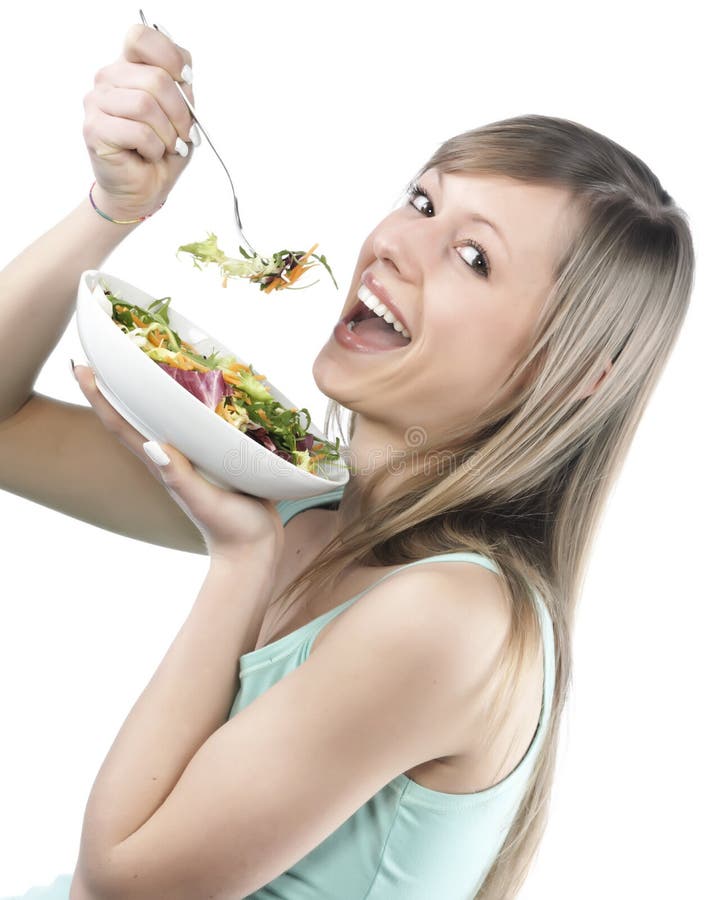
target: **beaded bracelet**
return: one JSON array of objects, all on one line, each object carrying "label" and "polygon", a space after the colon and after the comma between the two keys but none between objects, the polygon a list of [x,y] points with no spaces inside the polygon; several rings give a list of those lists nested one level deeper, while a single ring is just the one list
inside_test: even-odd
[{"label": "beaded bracelet", "polygon": [[[99,215],[105,219],[115,224],[122,224],[122,225],[139,223],[147,219],[154,214],[153,212],[135,219],[129,220],[116,220],[101,211],[96,205],[92,195],[92,191],[96,183],[94,180],[89,192],[89,198],[92,206]],[[155,212],[156,212],[164,206],[165,201],[163,201]]]}]

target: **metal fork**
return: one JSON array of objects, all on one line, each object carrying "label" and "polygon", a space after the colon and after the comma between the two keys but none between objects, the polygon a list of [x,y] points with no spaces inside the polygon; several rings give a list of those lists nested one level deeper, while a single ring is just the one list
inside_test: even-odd
[{"label": "metal fork", "polygon": [[[179,83],[175,82],[177,88],[188,108],[193,118],[195,123],[207,141],[223,167],[230,183],[234,201],[234,213],[239,232],[241,242],[243,242],[252,254],[256,254],[256,252],[244,234],[240,218],[237,197],[233,182],[228,169],[219,154],[206,131],[199,121],[192,105]],[[141,8],[140,8],[139,13],[143,25],[150,27]],[[159,30],[158,25],[154,24],[152,26],[155,30]]]}]

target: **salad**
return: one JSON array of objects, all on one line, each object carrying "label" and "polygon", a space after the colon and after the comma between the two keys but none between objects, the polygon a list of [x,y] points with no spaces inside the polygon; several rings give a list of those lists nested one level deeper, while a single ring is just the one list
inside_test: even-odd
[{"label": "salad", "polygon": [[242,247],[238,248],[244,259],[228,257],[217,245],[217,236],[211,232],[205,241],[187,244],[179,247],[177,253],[184,252],[193,256],[193,265],[197,268],[202,268],[201,263],[207,264],[214,263],[218,265],[223,276],[222,286],[226,287],[228,277],[244,277],[259,285],[260,289],[266,293],[283,289],[300,290],[318,283],[317,281],[302,287],[291,287],[304,273],[318,264],[308,262],[313,257],[328,270],[336,289],[338,286],[324,255],[319,256],[313,252],[319,244],[314,244],[307,252],[283,250],[276,252],[269,258],[261,257],[257,253],[250,255]]},{"label": "salad", "polygon": [[266,376],[256,373],[251,365],[244,365],[230,355],[221,355],[218,350],[208,356],[202,355],[170,328],[168,313],[171,297],[154,300],[146,309],[116,297],[103,282],[104,294],[112,306],[112,320],[132,341],[183,387],[233,426],[275,454],[312,474],[316,474],[321,461],[340,461],[339,438],[333,444],[316,440],[308,431],[311,420],[308,409],[284,408],[262,383]]}]

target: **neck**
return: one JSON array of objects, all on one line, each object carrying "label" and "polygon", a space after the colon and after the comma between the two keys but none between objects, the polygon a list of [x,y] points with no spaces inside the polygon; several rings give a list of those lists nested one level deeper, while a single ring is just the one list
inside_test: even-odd
[{"label": "neck", "polygon": [[397,480],[413,473],[411,464],[413,457],[406,444],[406,435],[393,431],[384,423],[370,420],[359,414],[355,418],[354,430],[349,445],[349,456],[350,478],[336,513],[335,534],[359,515],[359,499],[366,493],[370,479],[378,470],[388,468],[391,473],[389,479],[379,486],[370,497],[367,510],[372,510],[397,487]]}]

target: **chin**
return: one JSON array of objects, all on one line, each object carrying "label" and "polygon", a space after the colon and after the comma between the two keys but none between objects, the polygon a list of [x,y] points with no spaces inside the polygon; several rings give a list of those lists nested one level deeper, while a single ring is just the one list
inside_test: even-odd
[{"label": "chin", "polygon": [[324,396],[339,403],[351,411],[354,407],[354,403],[348,391],[344,389],[347,378],[347,374],[340,362],[328,352],[326,344],[319,352],[312,365],[312,373],[316,386]]}]

